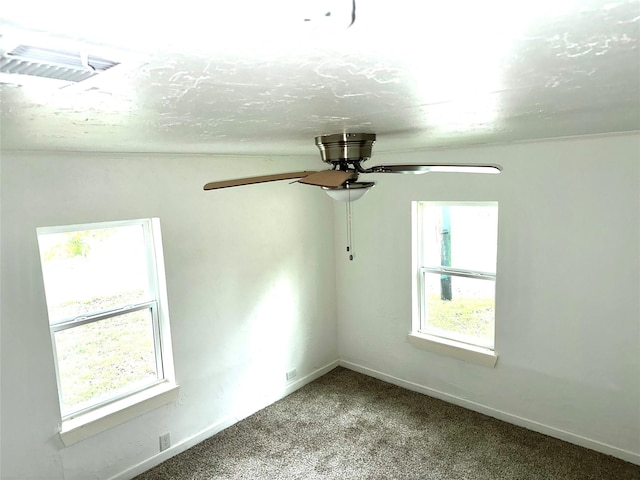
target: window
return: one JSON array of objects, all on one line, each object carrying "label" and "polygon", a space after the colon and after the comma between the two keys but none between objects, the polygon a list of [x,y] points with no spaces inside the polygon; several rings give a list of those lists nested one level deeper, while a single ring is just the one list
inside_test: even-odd
[{"label": "window", "polygon": [[37,229],[51,336],[54,353],[60,404],[63,422],[96,410],[173,379],[164,279],[162,272],[162,260],[158,219],[137,220],[62,227],[46,227]]},{"label": "window", "polygon": [[493,357],[495,324],[495,290],[497,255],[498,202],[413,202],[414,234],[415,300],[413,334],[421,339],[425,339],[451,347],[488,354]]}]

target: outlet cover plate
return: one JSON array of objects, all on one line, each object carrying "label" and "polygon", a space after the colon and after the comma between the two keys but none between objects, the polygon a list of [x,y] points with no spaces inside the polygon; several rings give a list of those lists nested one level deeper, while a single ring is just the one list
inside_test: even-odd
[{"label": "outlet cover plate", "polygon": [[170,433],[165,433],[159,437],[159,445],[160,451],[163,451],[169,448],[171,444],[170,439]]}]

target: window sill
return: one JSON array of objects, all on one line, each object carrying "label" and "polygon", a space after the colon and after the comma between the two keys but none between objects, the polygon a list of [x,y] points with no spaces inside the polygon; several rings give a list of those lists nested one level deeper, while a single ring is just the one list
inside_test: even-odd
[{"label": "window sill", "polygon": [[177,400],[179,389],[178,385],[169,382],[165,382],[148,389],[75,418],[63,421],[60,433],[60,437],[65,446],[69,446],[159,407]]},{"label": "window sill", "polygon": [[417,332],[413,332],[408,335],[409,343],[419,348],[443,355],[447,355],[464,361],[491,368],[494,368],[498,359],[498,355],[492,350],[438,337]]}]

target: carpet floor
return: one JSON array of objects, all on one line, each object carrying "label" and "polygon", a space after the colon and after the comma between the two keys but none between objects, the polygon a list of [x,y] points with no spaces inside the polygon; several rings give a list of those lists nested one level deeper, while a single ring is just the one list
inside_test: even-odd
[{"label": "carpet floor", "polygon": [[524,480],[640,480],[639,466],[541,434],[339,367],[288,396],[137,477],[136,480],[193,480],[236,479],[303,480],[326,479]]}]

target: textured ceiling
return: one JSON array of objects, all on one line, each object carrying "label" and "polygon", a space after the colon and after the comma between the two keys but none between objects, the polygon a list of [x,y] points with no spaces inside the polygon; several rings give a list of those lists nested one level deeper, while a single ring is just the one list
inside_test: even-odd
[{"label": "textured ceiling", "polygon": [[122,50],[142,64],[125,73],[101,74],[92,85],[61,89],[0,85],[3,149],[316,155],[313,136],[347,131],[378,133],[377,152],[640,130],[640,2],[595,0],[493,1],[357,1],[353,25],[352,0],[297,0],[206,2],[185,0],[170,7],[161,2],[110,2],[100,9],[92,2],[21,2],[3,6],[2,38],[26,43],[64,41],[90,51],[110,47]]}]

